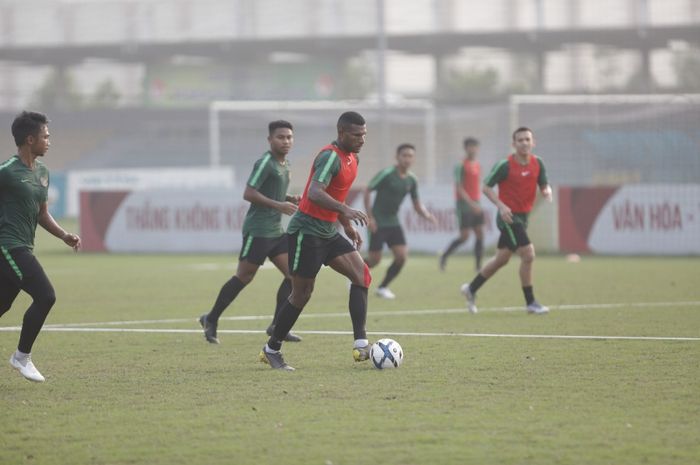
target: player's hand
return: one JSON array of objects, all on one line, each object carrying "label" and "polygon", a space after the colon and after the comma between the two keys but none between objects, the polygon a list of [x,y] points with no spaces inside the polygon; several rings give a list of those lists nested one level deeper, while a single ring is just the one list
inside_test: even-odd
[{"label": "player's hand", "polygon": [[290,215],[294,214],[297,210],[298,209],[297,205],[291,202],[287,201],[285,202],[280,202],[280,204],[279,211],[284,214],[286,215]]},{"label": "player's hand", "polygon": [[376,221],[374,217],[368,217],[368,219],[367,228],[368,228],[370,232],[375,233],[377,229],[377,226]]},{"label": "player's hand", "polygon": [[82,245],[81,240],[79,236],[71,233],[66,233],[66,234],[63,238],[64,243],[73,248],[76,252],[80,250]]},{"label": "player's hand", "polygon": [[478,215],[482,213],[482,208],[479,204],[475,203],[470,205],[472,212],[476,215]]},{"label": "player's hand", "polygon": [[438,223],[436,218],[432,213],[428,212],[428,216],[426,218],[431,224],[436,225]]},{"label": "player's hand", "polygon": [[344,228],[345,234],[351,241],[356,249],[356,250],[360,250],[361,246],[363,242],[362,237],[356,229],[350,225]]},{"label": "player's hand", "polygon": [[368,216],[362,211],[353,209],[344,205],[344,211],[340,214],[347,220],[353,222],[357,225],[364,226],[368,224]]},{"label": "player's hand", "polygon": [[300,195],[294,195],[292,196],[287,196],[287,201],[288,201],[296,205],[297,205],[300,203],[301,197]]},{"label": "player's hand", "polygon": [[547,201],[552,202],[553,200],[553,195],[551,187],[552,186],[546,185],[541,191],[542,194]]},{"label": "player's hand", "polygon": [[502,205],[499,209],[499,214],[504,222],[508,224],[512,224],[513,223],[513,219],[512,212],[510,208],[504,205]]}]

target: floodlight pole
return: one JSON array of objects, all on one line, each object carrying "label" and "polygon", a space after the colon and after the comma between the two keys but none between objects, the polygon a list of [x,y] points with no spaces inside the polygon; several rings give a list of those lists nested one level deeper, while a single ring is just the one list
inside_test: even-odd
[{"label": "floodlight pole", "polygon": [[216,102],[211,102],[209,109],[209,159],[211,167],[215,167],[220,166],[221,162],[220,147],[220,128],[218,108]]},{"label": "floodlight pole", "polygon": [[380,157],[383,158],[387,157],[391,159],[389,152],[389,137],[387,117],[386,76],[386,59],[387,41],[385,25],[385,0],[377,0],[377,91],[379,115],[379,123],[380,139],[379,143]]}]

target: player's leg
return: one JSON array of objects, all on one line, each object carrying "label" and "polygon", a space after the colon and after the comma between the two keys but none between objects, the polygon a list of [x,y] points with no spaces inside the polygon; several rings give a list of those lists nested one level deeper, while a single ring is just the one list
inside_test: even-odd
[{"label": "player's leg", "polygon": [[481,286],[501,268],[508,263],[516,247],[510,236],[507,232],[502,230],[499,239],[495,256],[489,260],[483,268],[476,275],[471,282],[463,284],[460,289],[462,293],[466,298],[467,302],[467,307],[470,313],[477,313],[477,308],[475,303],[476,297],[476,293]]},{"label": "player's leg", "polygon": [[56,301],[55,290],[35,256],[27,249],[22,248],[11,251],[10,259],[14,261],[18,275],[21,276],[21,289],[28,293],[32,298],[32,303],[25,312],[17,350],[10,359],[10,364],[17,369],[27,379],[37,382],[43,382],[45,379],[33,364],[31,357],[32,348],[48,314]]},{"label": "player's leg", "polygon": [[382,251],[384,243],[384,233],[383,228],[378,228],[374,233],[368,232],[369,238],[368,256],[364,260],[368,267],[372,268],[378,264],[381,260],[382,256]]},{"label": "player's leg", "polygon": [[[291,294],[292,286],[291,277],[289,273],[287,246],[287,240],[283,237],[284,252],[271,254],[270,260],[279,270],[283,274],[284,278],[278,289],[276,297],[276,307],[272,322],[266,331],[268,336],[272,335],[280,310]],[[290,342],[300,342],[303,338],[291,332],[286,335],[284,340]]]},{"label": "player's leg", "polygon": [[541,304],[535,299],[533,287],[533,265],[535,257],[535,249],[533,243],[519,247],[516,252],[520,257],[521,261],[519,271],[520,279],[528,313],[537,314],[545,314],[549,312],[549,308]]},{"label": "player's leg", "polygon": [[368,288],[371,282],[369,267],[365,264],[360,255],[345,238],[339,236],[334,245],[334,253],[340,253],[326,262],[332,269],[345,276],[351,281],[348,306],[352,322],[354,338],[353,351],[353,358],[357,361],[363,361],[369,359],[369,343],[366,332],[367,300]]},{"label": "player's leg", "polygon": [[287,236],[288,244],[288,267],[291,278],[292,290],[286,302],[284,302],[279,311],[273,332],[260,354],[260,361],[267,363],[273,368],[291,371],[295,370],[285,362],[282,356],[281,347],[285,337],[290,332],[311,296],[314,288],[315,278],[323,263],[327,252],[327,240],[298,231]]},{"label": "player's leg", "polygon": [[484,233],[483,227],[484,223],[484,215],[483,211],[474,217],[473,228],[475,236],[474,252],[475,260],[475,266],[477,272],[481,270],[482,259],[484,246],[483,247]]},{"label": "player's leg", "polygon": [[456,211],[459,227],[459,236],[451,242],[441,256],[439,264],[441,272],[445,270],[448,257],[458,249],[462,244],[468,240],[470,231],[470,212],[458,204]]},{"label": "player's leg", "polygon": [[386,239],[393,255],[393,260],[388,268],[384,278],[377,289],[377,295],[384,298],[390,299],[394,299],[395,295],[388,287],[391,282],[396,278],[405,264],[407,257],[407,249],[405,237],[401,226],[391,228]]},{"label": "player's leg", "polygon": [[218,322],[221,315],[236,298],[241,291],[252,281],[260,266],[265,260],[268,244],[265,238],[257,238],[248,235],[244,237],[243,245],[239,258],[236,274],[225,283],[223,284],[211,309],[208,313],[200,316],[199,321],[204,331],[205,339],[209,342],[215,344],[219,343],[217,335]]}]

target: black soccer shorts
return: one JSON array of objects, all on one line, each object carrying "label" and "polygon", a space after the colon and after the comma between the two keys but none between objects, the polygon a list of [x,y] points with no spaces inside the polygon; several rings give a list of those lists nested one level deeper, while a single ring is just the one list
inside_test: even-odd
[{"label": "black soccer shorts", "polygon": [[281,254],[287,253],[288,249],[286,234],[275,238],[257,237],[249,235],[245,235],[239,256],[239,260],[245,260],[251,263],[259,266],[263,264],[266,258],[272,258]]},{"label": "black soccer shorts", "polygon": [[342,255],[353,252],[357,249],[344,237],[339,234],[327,239],[310,234],[299,231],[288,235],[289,263],[289,267],[291,275],[297,275],[306,278],[315,278],[319,271],[322,265],[326,265],[335,258]]},{"label": "black soccer shorts", "polygon": [[401,226],[389,226],[385,227],[379,227],[375,233],[369,233],[369,251],[381,251],[385,242],[389,248],[397,245],[405,245],[406,243],[404,232]]}]

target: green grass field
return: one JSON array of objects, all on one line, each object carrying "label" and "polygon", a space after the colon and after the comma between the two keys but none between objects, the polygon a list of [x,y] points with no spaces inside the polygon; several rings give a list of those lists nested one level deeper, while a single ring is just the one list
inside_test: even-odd
[{"label": "green grass field", "polygon": [[[298,370],[293,373],[274,371],[257,362],[280,276],[276,270],[263,269],[220,321],[220,346],[206,344],[195,319],[210,307],[221,285],[235,269],[235,256],[154,256],[73,254],[56,240],[39,235],[37,253],[57,289],[58,300],[34,349],[34,360],[48,382],[30,384],[6,363],[17,342],[18,330],[0,330],[0,464],[377,464],[700,464],[700,258],[587,258],[574,265],[557,256],[537,258],[535,283],[538,299],[554,308],[549,316],[526,315],[513,262],[479,292],[480,314],[467,314],[458,287],[472,277],[472,257],[456,256],[440,274],[434,257],[413,257],[393,286],[398,299],[386,302],[370,295],[368,325],[372,339],[388,336],[400,341],[406,354],[401,369],[380,371],[352,361],[346,282],[329,270],[321,272],[314,296],[295,328],[305,341],[284,346],[286,358]],[[0,322],[0,327],[18,326],[29,300],[23,294]],[[378,281],[385,271],[386,260],[374,273]]]}]

